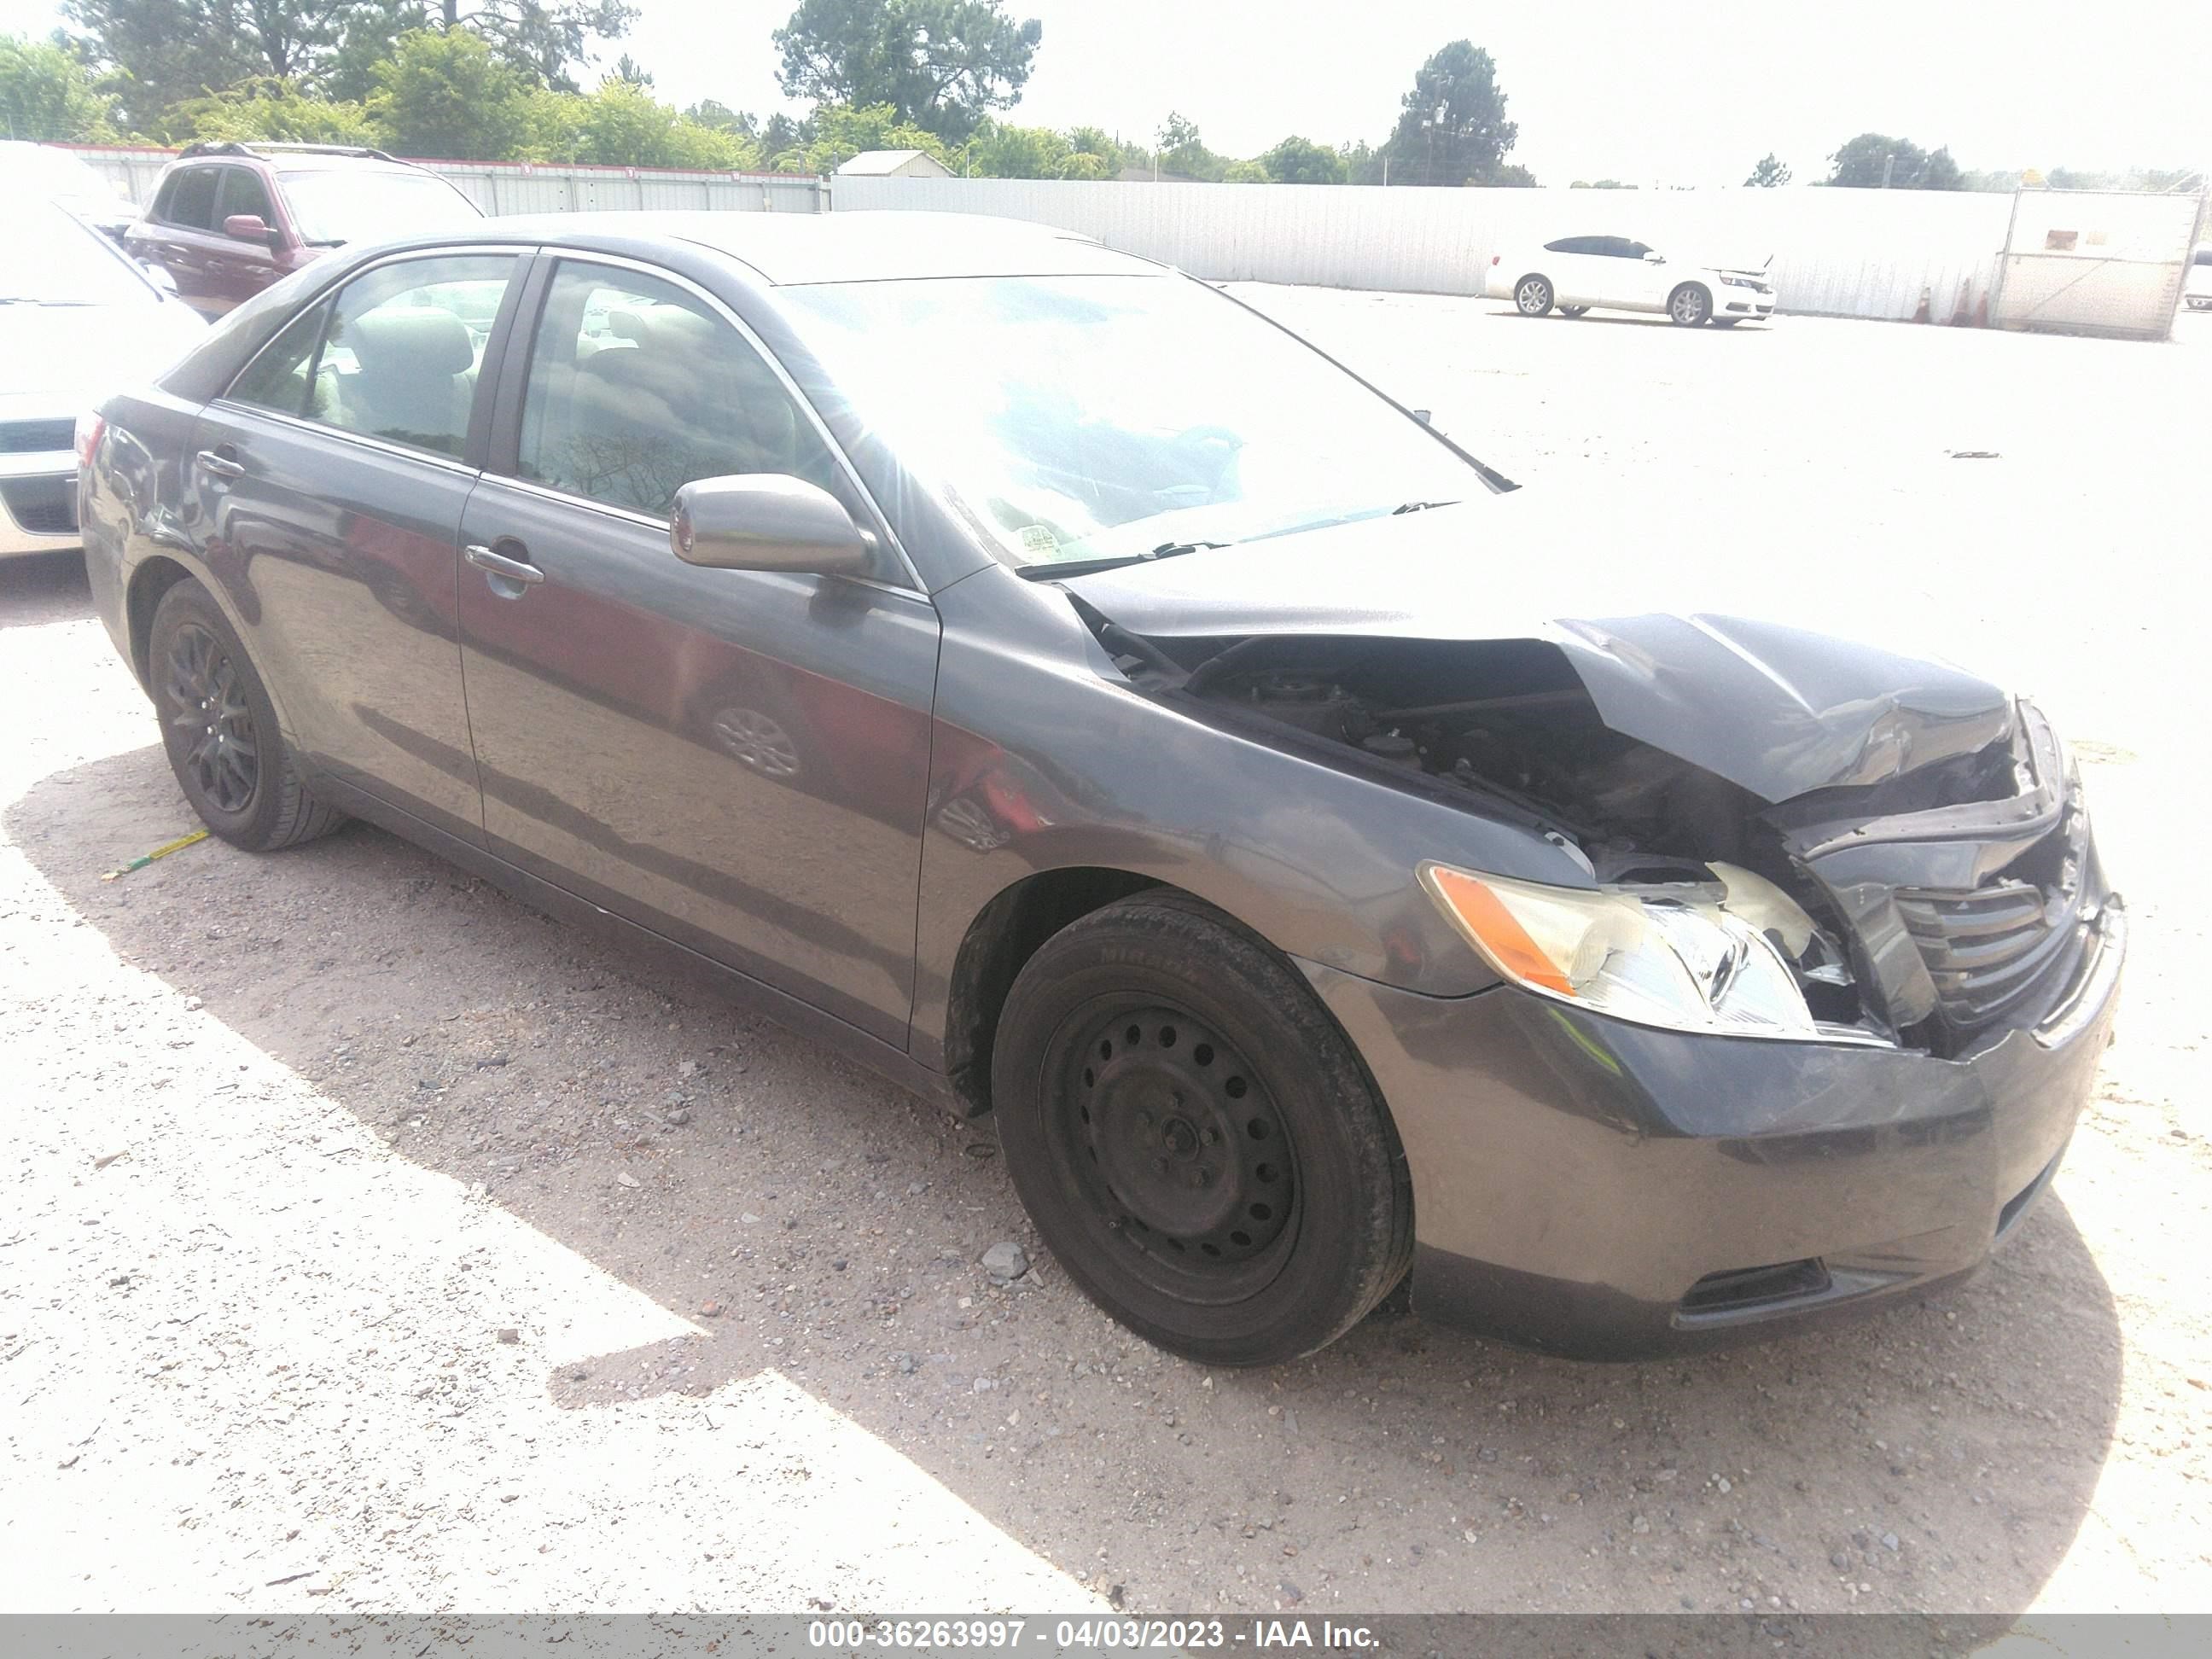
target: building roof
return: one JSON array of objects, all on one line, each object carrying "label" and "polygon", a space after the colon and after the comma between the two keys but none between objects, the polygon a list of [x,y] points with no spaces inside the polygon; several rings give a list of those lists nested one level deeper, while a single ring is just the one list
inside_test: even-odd
[{"label": "building roof", "polygon": [[950,171],[926,151],[915,148],[864,151],[843,163],[836,170],[838,174],[884,176],[894,175],[919,159],[926,163],[928,168],[949,176]]}]

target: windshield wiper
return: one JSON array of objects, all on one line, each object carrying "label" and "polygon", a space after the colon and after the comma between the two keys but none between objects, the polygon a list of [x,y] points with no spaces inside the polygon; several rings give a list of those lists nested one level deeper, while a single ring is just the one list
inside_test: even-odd
[{"label": "windshield wiper", "polygon": [[1063,577],[1079,576],[1231,545],[1227,543],[1207,541],[1165,542],[1144,553],[1083,560],[1044,562],[1018,567],[1018,574],[1030,580],[1054,580]]}]

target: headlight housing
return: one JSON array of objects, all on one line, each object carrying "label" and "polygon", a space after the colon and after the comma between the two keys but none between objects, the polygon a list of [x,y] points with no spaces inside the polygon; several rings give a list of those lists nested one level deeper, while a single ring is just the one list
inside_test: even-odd
[{"label": "headlight housing", "polygon": [[1864,1040],[1864,1034],[1821,1024],[1813,1015],[1784,947],[1802,953],[1818,930],[1782,890],[1751,872],[1716,866],[1717,884],[1573,889],[1481,874],[1431,861],[1419,868],[1422,884],[1455,926],[1502,976],[1533,993],[1637,1023],[1704,1034],[1799,1041]]}]

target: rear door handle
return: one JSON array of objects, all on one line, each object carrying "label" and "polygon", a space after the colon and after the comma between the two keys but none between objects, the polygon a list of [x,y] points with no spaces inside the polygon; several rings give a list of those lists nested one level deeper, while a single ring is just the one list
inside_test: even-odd
[{"label": "rear door handle", "polygon": [[215,449],[199,451],[196,459],[198,467],[212,476],[227,479],[234,479],[245,476],[246,470],[242,463]]},{"label": "rear door handle", "polygon": [[470,564],[490,575],[526,586],[540,584],[544,579],[544,573],[535,566],[523,560],[508,556],[483,544],[466,544],[463,550],[465,557]]}]

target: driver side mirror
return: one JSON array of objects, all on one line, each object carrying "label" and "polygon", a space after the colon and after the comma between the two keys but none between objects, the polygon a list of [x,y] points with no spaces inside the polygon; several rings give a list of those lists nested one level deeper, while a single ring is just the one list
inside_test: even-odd
[{"label": "driver side mirror", "polygon": [[223,222],[224,234],[229,239],[261,244],[275,251],[280,243],[278,235],[260,216],[251,214],[228,215]]},{"label": "driver side mirror", "polygon": [[677,493],[670,527],[671,549],[685,562],[704,568],[862,576],[873,574],[876,538],[855,523],[843,505],[821,487],[788,474],[747,474],[717,477],[687,483]]}]

